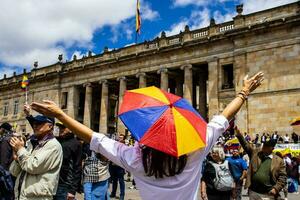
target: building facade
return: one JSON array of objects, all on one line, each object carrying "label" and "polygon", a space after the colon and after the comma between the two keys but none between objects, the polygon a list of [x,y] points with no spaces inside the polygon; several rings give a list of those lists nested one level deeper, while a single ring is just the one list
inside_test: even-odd
[{"label": "building facade", "polygon": [[[153,40],[115,50],[104,49],[103,53],[96,55],[89,54],[88,56],[78,59],[74,56],[72,61],[64,62],[61,54],[58,62],[50,66],[39,67],[36,62],[31,72],[27,73],[30,81],[29,96],[29,102],[35,101],[39,102],[45,99],[53,100],[68,114],[96,131],[123,134],[127,131],[117,116],[119,106],[122,102],[123,93],[127,90],[154,85],[168,91],[184,97],[190,101],[203,117],[208,120],[214,115],[220,113],[242,88],[243,77],[247,74],[252,75],[259,71],[264,71],[266,80],[250,97],[236,117],[236,123],[242,131],[252,134],[256,133],[277,131],[282,134],[289,133],[296,129],[290,126],[289,121],[300,114],[300,2],[294,3],[255,13],[244,15],[242,5],[236,6],[237,14],[231,21],[220,24],[216,24],[213,19],[208,27],[190,31],[188,25],[180,34],[168,37],[162,32],[160,37]],[[25,101],[25,95],[19,87],[23,76],[15,74],[11,77],[3,77],[0,81],[0,122],[9,122],[17,125],[17,131],[25,133],[31,131],[23,113],[23,105]]]}]

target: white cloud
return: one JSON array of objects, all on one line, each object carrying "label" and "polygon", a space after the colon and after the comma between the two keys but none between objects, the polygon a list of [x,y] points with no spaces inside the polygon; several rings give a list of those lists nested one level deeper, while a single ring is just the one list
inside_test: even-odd
[{"label": "white cloud", "polygon": [[232,21],[234,16],[236,16],[236,15],[235,11],[234,13],[229,13],[223,14],[219,11],[215,11],[213,14],[213,18],[215,19],[216,23],[224,23],[222,22]]},{"label": "white cloud", "polygon": [[208,4],[210,2],[207,0],[174,0],[174,3],[173,1],[174,6],[186,6],[192,4],[200,6]]},{"label": "white cloud", "polygon": [[22,53],[22,54],[17,55],[13,55],[12,56],[10,52],[2,52],[1,55],[3,57],[1,61],[5,63],[12,63],[16,66],[22,66],[29,69],[33,66],[34,61],[38,61],[39,62],[39,66],[44,66],[48,64],[50,64],[49,62],[50,60],[51,64],[52,64],[58,61],[58,55],[61,54],[67,55],[66,54],[65,50],[61,47],[55,47],[53,48],[37,49],[33,49]]},{"label": "white cloud", "polygon": [[192,30],[205,27],[209,25],[211,16],[210,15],[210,10],[208,8],[204,8],[206,9],[195,11],[193,11],[191,15],[190,22],[191,28]]},{"label": "white cloud", "polygon": [[[234,16],[236,16],[236,12],[234,6],[232,9],[228,9],[224,8],[225,13],[221,13],[218,9],[211,14],[209,8],[211,4],[218,3],[222,4],[228,1],[232,1],[237,4],[242,3],[244,4],[244,10],[243,14],[245,14],[267,9],[294,2],[298,0],[214,0],[209,1],[200,0],[173,0],[174,6],[180,6],[195,5],[200,6],[196,10],[192,11],[192,12],[189,18],[184,18],[180,21],[172,25],[169,30],[165,31],[168,36],[172,35],[179,34],[179,32],[184,30],[185,25],[189,25],[191,30],[197,29],[205,27],[209,25],[210,19],[212,17],[215,19],[216,23],[222,23],[227,21],[231,21]],[[199,8],[204,8],[200,11]],[[210,2],[210,5],[206,3]]]},{"label": "white cloud", "polygon": [[[77,57],[75,58],[80,59],[84,56],[88,56],[89,52],[75,51],[69,59],[70,60],[72,61],[74,56],[75,54],[76,56]],[[92,55],[96,55],[93,53],[92,51]]]},{"label": "white cloud", "polygon": [[224,3],[230,1],[236,2],[239,0],[173,0],[173,6],[176,7],[182,7],[190,5],[203,6],[216,5],[218,3]]},{"label": "white cloud", "polygon": [[4,76],[5,73],[7,77],[11,77],[12,76],[14,71],[16,71],[16,69],[11,67],[2,67],[4,68],[0,70],[0,78],[1,80]]},{"label": "white cloud", "polygon": [[132,40],[133,33],[135,29],[135,21],[131,20],[131,21],[127,23],[125,22],[117,25],[111,26],[111,31],[112,35],[110,39],[113,43],[116,43],[119,39],[121,37],[126,37],[127,40]]},{"label": "white cloud", "polygon": [[153,20],[158,18],[159,17],[159,13],[158,12],[151,9],[151,5],[147,2],[143,1],[141,1],[141,9],[140,7],[141,16],[142,20]]},{"label": "white cloud", "polygon": [[243,14],[246,14],[255,12],[271,8],[279,6],[290,3],[298,1],[296,0],[241,0],[241,4],[242,2],[244,5],[244,10]]},{"label": "white cloud", "polygon": [[188,22],[188,19],[185,19],[177,23],[172,25],[170,29],[170,30],[165,31],[166,35],[168,36],[175,35],[180,33],[180,31],[183,31],[186,24],[187,26]]},{"label": "white cloud", "polygon": [[180,21],[181,22],[176,23],[171,26],[170,30],[165,31],[167,36],[175,35],[180,33],[180,31],[183,31],[185,26],[188,25],[189,25],[190,29],[192,30],[208,26],[210,21],[210,13],[209,9],[206,8],[202,10],[197,10],[192,12],[189,18],[185,18]]},{"label": "white cloud", "polygon": [[[84,47],[89,49],[93,46],[92,41],[95,30],[99,29],[106,25],[116,27],[126,20],[135,16],[135,12],[136,6],[135,1],[129,0],[42,0],[44,1],[32,0],[21,1],[13,0],[0,0],[1,7],[0,18],[0,62],[6,66],[27,66],[31,66],[34,61],[39,61],[39,66],[43,66],[51,64],[57,61],[57,56],[62,53],[66,55],[66,50],[70,47]],[[151,5],[146,3],[142,6],[145,20],[152,20],[158,16],[158,12],[151,10]],[[127,28],[124,35],[129,39],[132,32]],[[2,70],[10,71],[7,67]]]}]

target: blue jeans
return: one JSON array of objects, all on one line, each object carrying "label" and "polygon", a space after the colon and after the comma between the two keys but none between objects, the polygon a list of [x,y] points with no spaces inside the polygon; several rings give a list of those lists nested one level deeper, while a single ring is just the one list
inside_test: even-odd
[{"label": "blue jeans", "polygon": [[67,188],[58,186],[56,194],[54,197],[54,200],[66,200],[67,198],[68,190]]},{"label": "blue jeans", "polygon": [[108,180],[104,180],[106,181],[102,181],[93,183],[84,183],[84,199],[87,200],[109,200],[108,184]]}]

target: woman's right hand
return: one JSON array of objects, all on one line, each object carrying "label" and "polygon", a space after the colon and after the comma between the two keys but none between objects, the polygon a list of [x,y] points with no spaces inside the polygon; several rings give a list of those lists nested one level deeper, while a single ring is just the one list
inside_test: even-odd
[{"label": "woman's right hand", "polygon": [[258,87],[260,86],[262,81],[264,80],[264,76],[263,72],[259,72],[253,76],[252,77],[248,79],[248,75],[245,76],[243,80],[243,87],[242,91],[246,92],[247,94],[247,95],[251,93],[253,91]]},{"label": "woman's right hand", "polygon": [[52,101],[47,100],[43,100],[44,103],[40,103],[34,102],[31,104],[31,108],[36,111],[40,113],[49,117],[52,117],[59,118],[57,117],[63,114],[63,111]]}]

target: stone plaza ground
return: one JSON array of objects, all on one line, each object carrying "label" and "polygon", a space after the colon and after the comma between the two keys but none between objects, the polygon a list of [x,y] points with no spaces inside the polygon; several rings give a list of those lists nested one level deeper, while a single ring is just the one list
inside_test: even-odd
[{"label": "stone plaza ground", "polygon": [[[125,182],[125,200],[141,200],[141,198],[139,194],[138,190],[134,189],[129,189],[129,188],[131,185],[131,183],[127,182]],[[288,200],[299,200],[300,198],[300,194],[290,194],[289,192],[288,196]],[[247,195],[246,196],[246,192],[244,189],[243,193],[242,200],[247,200],[249,199]],[[83,195],[78,195],[77,198],[77,200],[84,200]],[[201,199],[200,197],[200,193],[197,194],[199,194],[198,197],[199,200]],[[116,198],[111,198],[111,200],[114,200],[118,198]],[[117,193],[117,196],[119,196],[119,190]]]}]

